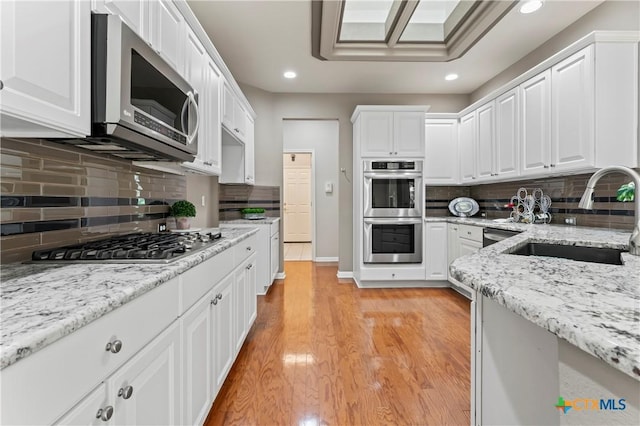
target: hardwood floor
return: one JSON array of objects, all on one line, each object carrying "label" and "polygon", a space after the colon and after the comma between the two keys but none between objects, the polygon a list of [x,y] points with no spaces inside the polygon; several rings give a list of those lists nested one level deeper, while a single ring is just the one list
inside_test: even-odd
[{"label": "hardwood floor", "polygon": [[469,301],[450,289],[359,289],[352,283],[337,283],[337,266],[308,262],[289,262],[285,264],[286,281],[274,283],[267,296],[259,297],[257,319],[204,425],[376,425],[381,424],[416,425],[469,424],[470,355],[469,320]]}]

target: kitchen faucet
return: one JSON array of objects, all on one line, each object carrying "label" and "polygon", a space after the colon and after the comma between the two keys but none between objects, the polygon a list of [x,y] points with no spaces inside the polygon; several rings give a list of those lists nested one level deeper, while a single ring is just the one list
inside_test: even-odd
[{"label": "kitchen faucet", "polygon": [[610,166],[601,169],[595,172],[588,181],[587,186],[578,206],[579,208],[592,210],[593,206],[593,198],[594,188],[598,181],[604,176],[611,173],[621,173],[629,175],[633,179],[635,186],[635,226],[632,232],[629,242],[629,253],[633,255],[640,256],[640,198],[637,193],[640,188],[640,175],[630,168],[622,166]]}]

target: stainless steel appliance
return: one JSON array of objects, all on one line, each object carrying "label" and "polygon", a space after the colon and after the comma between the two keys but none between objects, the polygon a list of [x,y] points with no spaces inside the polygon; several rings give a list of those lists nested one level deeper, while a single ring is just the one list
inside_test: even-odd
[{"label": "stainless steel appliance", "polygon": [[518,234],[521,232],[519,231],[515,231],[505,230],[490,228],[483,228],[483,248]]},{"label": "stainless steel appliance", "polygon": [[363,263],[422,263],[423,206],[422,195],[422,161],[401,161],[371,160],[365,162],[363,174],[363,222],[364,229],[363,234],[364,242]]},{"label": "stainless steel appliance", "polygon": [[366,161],[364,165],[364,184],[363,188],[364,200],[364,217],[422,217],[422,161]]},{"label": "stainless steel appliance", "polygon": [[364,218],[364,240],[365,244],[364,263],[422,263],[422,240],[423,218]]},{"label": "stainless steel appliance", "polygon": [[198,100],[193,88],[144,41],[125,25],[119,17],[112,15],[93,14],[92,19],[92,134],[90,138],[62,141],[84,148],[132,160],[153,161],[193,161],[197,152],[198,112]]},{"label": "stainless steel appliance", "polygon": [[209,247],[221,238],[221,232],[211,232],[205,233],[193,232],[191,233],[140,233],[117,236],[85,243],[57,248],[34,251],[32,255],[32,262],[67,263],[169,263]]}]

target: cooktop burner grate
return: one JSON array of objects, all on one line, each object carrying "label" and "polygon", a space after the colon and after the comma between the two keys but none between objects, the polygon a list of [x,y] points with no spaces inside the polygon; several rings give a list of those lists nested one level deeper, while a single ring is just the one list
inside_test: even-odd
[{"label": "cooktop burner grate", "polygon": [[193,233],[140,233],[111,237],[106,239],[57,248],[34,251],[32,255],[32,261],[37,262],[97,262],[119,262],[123,263],[136,262],[166,263],[178,259],[182,256],[206,248],[215,241],[221,238],[220,232],[210,233],[195,232]]}]

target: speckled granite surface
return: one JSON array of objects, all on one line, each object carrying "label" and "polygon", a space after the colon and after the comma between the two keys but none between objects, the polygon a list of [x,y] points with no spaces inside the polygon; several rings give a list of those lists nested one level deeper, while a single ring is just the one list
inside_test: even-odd
[{"label": "speckled granite surface", "polygon": [[187,270],[258,232],[257,228],[225,228],[223,232],[223,238],[205,249],[168,264],[18,264],[2,265],[0,272],[1,285],[0,290],[0,368],[4,368],[52,343],[124,304],[172,279]]},{"label": "speckled granite surface", "polygon": [[253,224],[251,225],[260,224],[272,224],[281,219],[278,217],[268,217],[264,219],[249,220],[247,219],[242,219],[228,220],[220,221],[220,224],[228,225],[239,224]]},{"label": "speckled granite surface", "polygon": [[622,253],[622,266],[582,262],[558,258],[514,255],[507,253],[529,242],[538,242],[567,245],[580,245],[626,249],[630,233],[591,228],[550,225],[537,225],[501,223],[481,219],[429,218],[428,221],[444,221],[523,231],[522,233],[454,261],[449,268],[453,277],[517,314],[602,360],[640,381],[640,257]]}]

